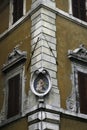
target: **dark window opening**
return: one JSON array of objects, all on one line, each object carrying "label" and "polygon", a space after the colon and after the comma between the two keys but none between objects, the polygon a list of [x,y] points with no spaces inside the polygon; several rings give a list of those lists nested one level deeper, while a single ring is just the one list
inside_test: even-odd
[{"label": "dark window opening", "polygon": [[73,16],[75,16],[75,17],[80,19],[84,21],[87,21],[86,12],[86,0],[72,0],[72,6],[73,12]]},{"label": "dark window opening", "polygon": [[13,23],[14,23],[18,20],[23,16],[23,0],[13,0]]},{"label": "dark window opening", "polygon": [[8,118],[18,115],[20,111],[20,100],[19,99],[20,95],[19,91],[20,93],[20,74],[17,75],[13,77],[8,80],[8,105],[7,114],[7,118]]},{"label": "dark window opening", "polygon": [[78,73],[78,80],[79,92],[79,96],[80,108],[80,112],[84,114],[87,114],[87,74],[86,74],[79,72]]}]

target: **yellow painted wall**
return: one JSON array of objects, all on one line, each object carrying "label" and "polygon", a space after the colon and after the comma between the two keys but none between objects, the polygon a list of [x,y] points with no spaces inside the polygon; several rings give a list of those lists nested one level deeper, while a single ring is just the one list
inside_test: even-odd
[{"label": "yellow painted wall", "polygon": [[[8,3],[4,8],[0,10],[0,34],[7,30],[9,27],[9,18],[10,8]],[[31,6],[32,0],[26,0],[26,12],[28,12],[31,8]]]},{"label": "yellow painted wall", "polygon": [[72,88],[71,79],[70,81],[71,69],[71,63],[69,59],[68,58],[67,53],[68,55],[68,50],[70,50],[78,48],[81,43],[83,43],[87,49],[87,29],[83,27],[82,27],[79,25],[59,16],[57,16],[57,22],[56,20],[57,30],[57,47],[58,63],[58,75],[57,73],[58,78],[58,82],[61,98],[61,106],[64,108],[66,108],[66,100],[67,98],[70,94]]},{"label": "yellow painted wall", "polygon": [[28,12],[31,8],[31,6],[32,0],[26,0],[26,12]]},{"label": "yellow painted wall", "polygon": [[56,4],[57,8],[58,8],[64,11],[68,12],[69,6],[69,4],[68,0],[55,0],[56,2]]},{"label": "yellow painted wall", "polygon": [[61,120],[60,126],[60,130],[87,130],[87,121],[85,120],[72,118],[66,117],[62,117]]},{"label": "yellow painted wall", "polygon": [[[31,38],[30,40],[31,35],[30,32],[31,22],[32,21],[28,20],[26,21],[22,24],[17,27],[19,28],[17,28],[13,31],[10,32],[4,39],[0,41],[0,70],[1,70],[4,63],[6,63],[9,53],[11,53],[12,52],[14,47],[19,44],[20,44],[20,45],[19,49],[25,51],[27,51],[27,60],[25,64],[26,68],[25,69],[26,74],[25,75],[27,79],[26,80],[26,86],[25,84],[26,88],[26,93],[28,93],[29,85],[29,79],[30,75],[29,74],[29,70],[27,70],[27,68],[30,58],[30,42]],[[4,80],[4,73],[3,75],[2,71],[0,71],[0,110],[1,110],[3,102],[3,96]],[[21,43],[22,41],[22,45]]]},{"label": "yellow painted wall", "polygon": [[[28,94],[29,88],[30,83],[29,85],[30,80],[29,82],[30,76],[30,67],[27,71],[27,69],[30,59],[30,54],[31,50],[30,46],[31,40],[31,20],[28,18],[27,20],[17,26],[8,33],[4,38],[0,40],[0,71],[2,68],[3,64],[5,64],[7,60],[9,53],[11,53],[12,52],[14,47],[19,44],[19,49],[23,51],[27,51],[27,59],[25,63],[25,77],[26,75],[25,90],[26,94]],[[20,119],[16,121],[14,121],[11,123],[0,128],[0,130],[27,130],[28,128],[28,124],[26,116],[25,118]],[[1,13],[0,11],[0,34],[7,30],[9,25],[9,6],[6,6],[2,11]],[[5,86],[4,81],[4,75],[1,70],[0,73],[0,112],[1,112],[3,104],[4,98],[4,94],[3,90]],[[27,6],[26,9],[28,12],[31,7],[31,0],[27,0],[26,3]]]},{"label": "yellow painted wall", "polygon": [[28,126],[27,119],[26,117],[24,118],[23,118],[19,120],[13,122],[1,128],[0,129],[1,130],[28,130]]},{"label": "yellow painted wall", "polygon": [[6,30],[8,29],[9,21],[9,6],[8,5],[3,8],[5,9],[0,10],[0,34]]},{"label": "yellow painted wall", "polygon": [[[70,78],[71,70],[71,63],[67,56],[67,53],[70,48],[71,50],[77,48],[82,42],[87,48],[87,29],[78,25],[77,24],[67,20],[66,19],[59,16],[57,16],[56,24],[57,26],[57,43],[58,69],[58,74],[57,72],[58,80],[58,86],[60,91],[61,99],[61,107],[66,109],[66,100],[70,93],[71,93],[72,85]],[[8,34],[4,39],[0,41],[0,70],[1,70],[2,69],[2,65],[6,62],[8,55],[13,49],[16,45],[21,43],[22,42],[21,46],[18,48],[20,49],[28,52],[26,64],[25,62],[25,73],[26,79],[25,90],[27,95],[28,93],[29,87],[30,71],[28,70],[27,69],[30,58],[30,54],[31,32],[30,33],[31,26],[31,22],[29,19],[20,25],[15,29]],[[73,119],[62,117],[61,119],[60,130],[87,130],[87,124],[84,122],[78,121]],[[5,127],[0,128],[0,130],[17,130],[15,129],[22,130],[27,130],[28,124],[27,125],[27,120],[28,119],[24,118],[10,124]],[[2,19],[2,21],[0,21],[0,33],[4,31],[8,28],[8,17],[5,16],[8,16],[8,6],[4,11],[0,13],[0,19]],[[4,76],[2,72],[0,71],[0,112],[1,111],[3,103],[3,98],[4,98],[3,94],[4,80]],[[63,11],[68,11],[68,0],[56,0],[56,4],[58,8],[65,10]],[[27,0],[26,3],[27,6],[26,11],[28,11],[31,7],[31,0]],[[74,128],[72,127],[73,125],[74,127]]]}]

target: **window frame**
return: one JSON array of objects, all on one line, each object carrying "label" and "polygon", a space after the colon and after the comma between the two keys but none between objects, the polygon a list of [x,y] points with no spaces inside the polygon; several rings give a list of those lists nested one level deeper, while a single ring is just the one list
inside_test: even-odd
[{"label": "window frame", "polygon": [[71,93],[67,98],[66,102],[66,106],[69,112],[70,111],[75,113],[74,114],[78,115],[77,114],[77,113],[83,117],[83,118],[87,117],[87,115],[84,111],[84,113],[80,111],[80,104],[79,95],[80,97],[79,91],[78,72],[80,72],[84,74],[87,74],[87,50],[82,43],[79,47],[73,50],[68,50],[68,58],[70,59],[71,63],[71,67],[72,71],[70,79],[71,79],[71,83],[72,87]]},{"label": "window frame", "polygon": [[[5,107],[5,113],[6,117],[5,117],[7,121],[5,122],[10,122],[15,120],[21,117],[22,116],[23,102],[23,98],[24,84],[24,68],[21,64],[21,66],[19,66],[16,68],[12,70],[5,75],[5,104],[6,102]],[[17,75],[18,74],[20,74],[20,80],[21,84],[20,89],[21,89],[20,94],[20,98],[19,96],[20,100],[20,105],[19,103],[20,109],[19,107],[20,111],[19,109],[20,112],[16,115],[9,118],[7,118],[7,113],[8,109],[7,111],[8,105],[8,90],[9,92],[8,80],[13,77]]]},{"label": "window frame", "polygon": [[80,102],[79,97],[80,99],[79,89],[78,76],[78,72],[80,72],[84,74],[87,74],[87,67],[76,63],[72,63],[72,78],[73,90],[75,93],[75,101],[76,105],[75,103],[76,107],[75,109],[76,113],[84,114],[87,115],[87,114],[81,112],[80,109]]},{"label": "window frame", "polygon": [[16,22],[13,22],[13,0],[10,0],[9,11],[9,27],[15,24],[16,23],[17,24],[20,20],[26,13],[26,0],[23,0],[23,16],[19,18]]},{"label": "window frame", "polygon": [[[27,107],[26,101],[27,99],[26,100],[25,85],[25,62],[27,58],[27,53],[26,51],[22,51],[19,49],[17,48],[19,47],[14,47],[13,51],[11,53],[10,52],[8,56],[5,65],[4,63],[2,68],[3,76],[3,81],[4,79],[3,88],[3,96],[4,96],[3,100],[3,104],[0,114],[0,125],[4,125],[9,123],[15,120],[24,116],[25,116]],[[7,87],[8,83],[7,85],[9,79],[13,76],[18,75],[16,74],[20,74],[21,78],[20,77],[21,81],[21,95],[20,99],[21,97],[20,114],[19,112],[17,116],[13,116],[12,118],[7,118],[7,105],[8,105],[7,103],[8,99],[7,101],[8,97],[7,99],[8,95],[8,85]]]}]

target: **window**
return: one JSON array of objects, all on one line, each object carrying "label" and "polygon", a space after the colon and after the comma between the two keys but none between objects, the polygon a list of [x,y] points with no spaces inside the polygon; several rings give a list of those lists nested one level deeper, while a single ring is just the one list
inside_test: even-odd
[{"label": "window", "polygon": [[87,49],[82,45],[79,46],[81,47],[74,49],[76,50],[69,50],[68,55],[69,59],[71,60],[72,70],[71,80],[72,82],[72,88],[70,96],[68,97],[66,102],[67,108],[70,111],[74,111],[72,112],[83,114],[87,114]]},{"label": "window", "polygon": [[20,90],[21,86],[20,79],[20,74],[18,74],[12,77],[13,78],[8,79],[8,101],[7,114],[7,118],[8,118],[18,115],[20,111],[20,92],[21,88]]},{"label": "window", "polygon": [[72,6],[73,16],[75,16],[75,17],[80,19],[84,21],[87,21],[86,10],[86,0],[72,0]]},{"label": "window", "polygon": [[18,20],[23,16],[23,0],[13,0],[13,23],[14,23]]},{"label": "window", "polygon": [[22,95],[24,90],[23,89],[24,85],[23,87],[24,83],[24,73],[23,66],[19,66],[21,65],[18,66],[15,68],[9,71],[5,74],[5,110],[6,120],[11,121],[12,121],[20,117],[21,117],[23,99],[23,95]]},{"label": "window", "polygon": [[24,97],[25,93],[24,91],[25,83],[25,77],[24,79],[25,71],[25,62],[27,58],[27,54],[26,51],[22,51],[15,47],[13,50],[8,56],[7,60],[5,64],[3,64],[2,70],[4,78],[4,82],[3,86],[4,90],[4,98],[3,105],[0,115],[1,115],[0,122],[8,123],[17,119],[26,113],[23,112],[26,107],[25,103],[24,105],[26,99],[24,98],[25,96]]},{"label": "window", "polygon": [[26,0],[10,0],[10,11],[9,15],[10,13],[9,20],[9,26],[10,26],[15,23],[21,18],[22,18],[23,14],[24,16],[26,12],[25,6],[26,8]]}]

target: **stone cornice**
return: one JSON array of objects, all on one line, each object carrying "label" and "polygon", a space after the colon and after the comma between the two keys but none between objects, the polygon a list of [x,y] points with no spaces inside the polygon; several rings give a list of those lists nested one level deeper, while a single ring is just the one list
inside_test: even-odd
[{"label": "stone cornice", "polygon": [[81,62],[87,64],[87,49],[82,45],[80,45],[79,48],[77,48],[74,50],[73,51],[71,50],[68,51],[68,57],[70,60],[76,62],[74,61]]},{"label": "stone cornice", "polygon": [[47,5],[44,1],[42,2],[40,1],[39,3],[34,6],[32,6],[32,8],[25,14],[27,15],[25,15],[20,19],[13,25],[10,27],[5,31],[1,34],[0,35],[0,40],[4,39],[4,37],[8,36],[8,34],[12,32],[14,30],[21,24],[27,20],[27,19],[31,17],[31,15],[37,11],[37,10],[41,8],[45,8],[51,11],[60,16],[73,22],[83,27],[87,28],[87,22],[85,22],[74,17],[68,13],[64,11],[63,11],[60,9],[53,6],[54,7]]},{"label": "stone cornice", "polygon": [[27,56],[27,53],[24,51],[19,50],[18,48],[14,48],[13,50],[8,56],[7,62],[3,65],[2,70],[2,72],[6,72],[16,65],[20,63],[22,63],[26,60]]},{"label": "stone cornice", "polygon": [[56,108],[52,106],[48,105],[45,105],[45,109],[43,105],[39,105],[38,107],[37,105],[35,106],[28,111],[27,110],[28,115],[32,115],[31,114],[36,112],[34,111],[39,111],[39,109],[42,109],[43,111],[52,112],[50,113],[60,114],[68,116],[70,116],[70,119],[72,117],[73,118],[80,119],[87,120],[87,115],[73,112],[67,110],[62,108]]}]

